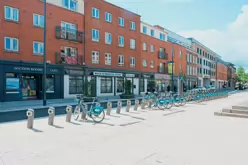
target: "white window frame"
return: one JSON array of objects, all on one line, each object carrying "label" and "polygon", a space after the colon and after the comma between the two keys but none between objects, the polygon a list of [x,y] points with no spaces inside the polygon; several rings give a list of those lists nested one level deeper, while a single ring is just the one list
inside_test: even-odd
[{"label": "white window frame", "polygon": [[150,46],[151,52],[155,52],[155,47],[156,46],[152,45]]},{"label": "white window frame", "polygon": [[146,51],[147,51],[147,44],[145,43],[143,43],[143,50]]},{"label": "white window frame", "polygon": [[120,36],[118,37],[119,47],[124,47],[125,44],[125,40],[123,36]]},{"label": "white window frame", "polygon": [[98,51],[92,51],[91,57],[92,59],[92,64],[99,64],[100,62],[100,52]]},{"label": "white window frame", "polygon": [[112,23],[112,14],[107,12],[105,12],[105,21],[109,23]]},{"label": "white window frame", "polygon": [[[67,37],[67,35],[72,35],[70,34],[74,35],[74,39],[78,38],[77,37],[77,26],[78,25],[67,22],[61,21],[61,37],[66,39]],[[70,28],[67,28],[68,27]]]},{"label": "white window frame", "polygon": [[[38,55],[44,55],[44,43],[42,42],[33,41],[33,54]],[[38,44],[38,52],[36,52],[35,48],[35,44]],[[43,52],[41,52],[41,48],[43,47]]]},{"label": "white window frame", "polygon": [[[165,41],[165,35],[166,34],[160,33],[160,38],[159,36],[160,40]],[[162,36],[162,37],[161,38],[161,36]]]},{"label": "white window frame", "polygon": [[105,32],[105,44],[111,45],[112,43],[112,34],[107,32]]},{"label": "white window frame", "polygon": [[112,57],[111,53],[105,53],[105,65],[111,65],[112,63]]},{"label": "white window frame", "polygon": [[130,49],[135,50],[136,48],[136,40],[134,39],[130,39]]},{"label": "white window frame", "polygon": [[[17,52],[19,51],[19,39],[15,38],[8,37],[4,37],[5,49],[6,51]],[[9,39],[10,41],[10,49],[7,49],[7,47],[6,40]],[[15,50],[13,46],[14,44],[12,43],[14,43],[15,40],[17,43],[17,47]]]},{"label": "white window frame", "polygon": [[124,62],[125,58],[123,55],[119,55],[118,58],[118,65],[120,66],[124,66]]},{"label": "white window frame", "polygon": [[[100,40],[100,31],[96,29],[92,29],[92,41],[97,42],[101,41]],[[95,38],[94,36],[94,32],[95,33],[97,34],[98,32],[98,38]]]},{"label": "white window frame", "polygon": [[[155,30],[151,29],[150,34],[152,37],[155,37]],[[153,36],[152,34],[153,31]]]},{"label": "white window frame", "polygon": [[119,18],[119,24],[121,27],[125,27],[125,22],[124,18],[120,17]]},{"label": "white window frame", "polygon": [[[5,11],[4,9],[5,19],[7,20],[16,21],[14,22],[19,22],[19,9],[18,8],[14,8],[9,6],[6,6],[4,7]],[[10,10],[10,16],[8,19],[6,12],[7,14],[7,8],[11,9]],[[16,16],[13,14],[18,14]],[[16,12],[17,13],[14,12],[15,10]]]},{"label": "white window frame", "polygon": [[[143,26],[143,30],[142,28],[143,32],[143,34],[147,34],[147,27],[145,26]],[[146,30],[146,31],[145,32],[145,30]]]},{"label": "white window frame", "polygon": [[[44,16],[43,15],[35,14],[34,12],[33,17],[33,25],[37,27],[41,27],[44,28]],[[38,23],[37,25],[35,19],[36,17],[37,15]],[[43,26],[42,23],[42,18],[43,20]]]},{"label": "white window frame", "polygon": [[154,65],[154,61],[151,61],[150,68],[154,68],[155,64]]},{"label": "white window frame", "polygon": [[130,23],[130,29],[134,31],[136,31],[136,23],[132,21]]},{"label": "white window frame", "polygon": [[147,60],[144,59],[143,62],[143,67],[147,68],[148,66]]},{"label": "white window frame", "polygon": [[[78,11],[78,1],[76,0],[68,0],[68,6],[69,7],[65,6],[65,2],[64,1],[66,0],[62,0],[62,4],[63,8],[64,8],[68,9],[72,11]],[[71,8],[71,5],[70,5],[72,1],[76,3],[76,8],[75,9]]]},{"label": "white window frame", "polygon": [[92,11],[92,17],[95,18],[99,19],[100,17],[100,10],[98,8],[94,8],[93,6]]},{"label": "white window frame", "polygon": [[77,57],[77,52],[78,54],[77,50],[78,52],[77,48],[69,47],[64,47],[64,54],[62,54],[68,56],[67,50],[70,49],[71,55],[70,53],[70,57]]},{"label": "white window frame", "polygon": [[134,57],[130,57],[130,67],[135,68],[136,66],[136,59]]}]

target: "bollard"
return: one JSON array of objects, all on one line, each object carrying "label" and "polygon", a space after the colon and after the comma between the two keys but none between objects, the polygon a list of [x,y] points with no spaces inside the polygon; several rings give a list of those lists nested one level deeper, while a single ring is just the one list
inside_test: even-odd
[{"label": "bollard", "polygon": [[33,128],[34,118],[34,110],[32,109],[28,109],[28,110],[26,114],[28,118],[27,127],[28,129],[32,129]]},{"label": "bollard", "polygon": [[[83,111],[82,109],[81,119],[85,120],[86,118],[86,114],[88,110],[88,105],[87,104],[83,104],[83,105],[85,109]],[[85,111],[85,112],[84,113],[84,111]]]},{"label": "bollard", "polygon": [[112,104],[113,103],[109,102],[107,104],[107,115],[110,115],[111,113],[112,108]]},{"label": "bollard", "polygon": [[49,114],[48,121],[48,125],[51,125],[51,127],[54,123],[55,109],[56,108],[50,107],[49,106],[48,113]]},{"label": "bollard", "polygon": [[151,109],[152,101],[153,100],[149,100],[148,103],[148,108]]},{"label": "bollard", "polygon": [[141,103],[141,109],[145,109],[146,100],[145,102],[144,98]]},{"label": "bollard", "polygon": [[139,102],[139,100],[135,100],[135,104],[134,109],[136,112],[138,110]]},{"label": "bollard", "polygon": [[66,115],[66,122],[71,122],[72,110],[72,106],[67,106],[66,109],[67,114]]},{"label": "bollard", "polygon": [[117,106],[117,108],[116,113],[119,114],[120,114],[122,106],[122,102],[120,101],[118,101]]},{"label": "bollard", "polygon": [[130,110],[131,104],[131,100],[127,100],[126,111],[127,112],[131,111]]}]

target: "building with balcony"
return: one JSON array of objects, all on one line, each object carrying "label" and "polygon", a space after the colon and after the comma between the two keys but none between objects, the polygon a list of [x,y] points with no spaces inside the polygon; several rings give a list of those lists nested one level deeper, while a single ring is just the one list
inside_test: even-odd
[{"label": "building with balcony", "polygon": [[[3,14],[0,15],[1,32],[0,35],[0,75],[3,79],[0,82],[0,96],[0,101],[26,100],[35,99],[42,99],[42,84],[44,45],[44,13],[43,9],[44,3],[40,0],[28,0],[22,1],[8,0],[0,3],[0,8]],[[79,93],[82,93],[83,87],[81,87],[82,81],[82,61],[84,53],[84,38],[83,34],[84,28],[84,7],[83,0],[76,1],[72,0],[58,1],[60,0],[47,0],[47,38],[46,42],[47,70],[47,98],[62,98]],[[68,70],[76,70],[75,72],[69,72]],[[63,70],[67,70],[65,74]]]},{"label": "building with balcony", "polygon": [[140,18],[141,16],[117,6],[103,0],[85,1],[85,36],[86,40],[85,45],[85,57],[83,61],[85,65],[86,85],[86,96],[117,96],[125,91],[124,90],[125,82],[131,81],[133,94],[139,94],[142,90],[144,84],[140,84],[139,80],[141,67],[141,60],[140,53],[141,55],[140,34]]}]

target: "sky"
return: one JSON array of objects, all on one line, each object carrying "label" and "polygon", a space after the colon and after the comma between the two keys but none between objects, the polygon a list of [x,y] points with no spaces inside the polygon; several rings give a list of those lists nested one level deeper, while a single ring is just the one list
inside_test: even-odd
[{"label": "sky", "polygon": [[243,66],[248,72],[248,0],[106,0],[114,4],[141,15],[143,21],[153,25],[158,25],[177,33],[185,37],[192,37],[199,41],[222,57],[223,60],[232,62],[237,66]]}]

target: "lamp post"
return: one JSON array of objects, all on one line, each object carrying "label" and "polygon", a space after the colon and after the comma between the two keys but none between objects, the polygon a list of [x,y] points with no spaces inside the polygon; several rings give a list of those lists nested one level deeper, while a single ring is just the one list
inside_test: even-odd
[{"label": "lamp post", "polygon": [[42,0],[44,1],[44,32],[43,30],[44,34],[44,50],[43,65],[43,84],[42,82],[43,86],[42,88],[43,90],[42,89],[43,94],[43,106],[46,106],[47,102],[46,104],[46,73],[47,75],[46,70],[46,22],[47,18],[46,13],[46,0]]},{"label": "lamp post", "polygon": [[172,86],[171,84],[172,88],[173,93],[174,91],[174,45],[172,42]]}]

